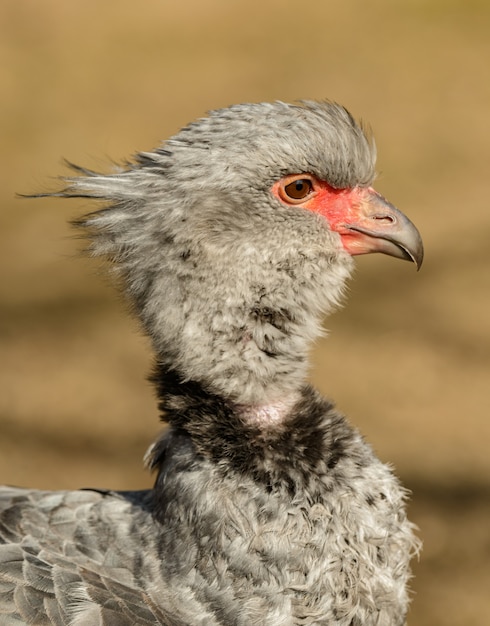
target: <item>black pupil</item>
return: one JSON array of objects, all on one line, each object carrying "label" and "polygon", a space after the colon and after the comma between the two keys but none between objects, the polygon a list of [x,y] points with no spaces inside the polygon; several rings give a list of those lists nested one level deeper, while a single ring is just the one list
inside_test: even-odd
[{"label": "black pupil", "polygon": [[305,181],[301,180],[299,180],[295,182],[296,191],[300,192],[303,191],[305,186],[306,186]]}]

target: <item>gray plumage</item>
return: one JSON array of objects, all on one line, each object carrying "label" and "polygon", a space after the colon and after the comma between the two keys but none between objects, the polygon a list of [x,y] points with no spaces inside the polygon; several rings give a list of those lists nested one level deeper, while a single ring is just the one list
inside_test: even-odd
[{"label": "gray plumage", "polygon": [[[322,317],[337,306],[352,268],[350,235],[367,239],[368,251],[380,251],[422,262],[422,245],[415,227],[369,187],[374,177],[375,145],[345,109],[333,103],[245,104],[217,111],[185,128],[153,152],[139,154],[127,168],[106,176],[78,168],[79,176],[67,179],[64,191],[53,195],[90,197],[106,205],[78,223],[88,231],[93,253],[109,257],[136,313],[153,343],[157,359],[154,377],[163,417],[171,427],[148,451],[148,465],[158,473],[153,490],[137,492],[85,491],[49,492],[5,488],[0,491],[0,625],[42,624],[61,626],[162,625],[273,625],[403,626],[408,604],[409,560],[419,545],[405,516],[405,491],[364,441],[327,400],[305,384],[310,344],[320,334]],[[339,197],[352,188],[370,209],[373,231],[362,220],[339,228],[317,211],[280,201],[273,191],[278,181],[297,173],[328,183],[329,197]]]}]

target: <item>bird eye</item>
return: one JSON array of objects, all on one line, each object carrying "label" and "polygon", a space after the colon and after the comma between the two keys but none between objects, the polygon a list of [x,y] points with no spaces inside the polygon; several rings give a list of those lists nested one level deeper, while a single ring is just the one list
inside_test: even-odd
[{"label": "bird eye", "polygon": [[290,183],[284,187],[284,192],[288,199],[293,200],[303,200],[310,194],[313,189],[313,185],[311,180],[302,178],[294,180]]}]

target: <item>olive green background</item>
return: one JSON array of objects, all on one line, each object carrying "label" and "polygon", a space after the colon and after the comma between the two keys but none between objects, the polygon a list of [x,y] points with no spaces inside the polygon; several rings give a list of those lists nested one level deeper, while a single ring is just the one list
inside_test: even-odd
[{"label": "olive green background", "polygon": [[66,173],[60,157],[103,171],[137,151],[150,149],[204,111],[236,102],[328,97],[342,103],[373,127],[379,151],[379,176],[375,187],[415,221],[424,237],[427,258],[419,274],[410,264],[381,256],[359,257],[346,308],[325,322],[331,335],[316,345],[311,378],[367,436],[383,460],[392,463],[413,494],[410,512],[426,545],[415,570],[411,626],[487,626],[490,622],[490,422],[489,418],[490,316],[490,2],[465,0],[354,1],[160,0],[2,0],[0,7],[0,482],[52,489],[84,486],[135,488],[151,484],[151,477],[142,469],[142,454],[160,428],[151,388],[144,378],[152,365],[150,351],[100,263],[77,254],[82,245],[66,222],[93,208],[84,201],[24,200],[14,195],[56,188],[55,177]]}]

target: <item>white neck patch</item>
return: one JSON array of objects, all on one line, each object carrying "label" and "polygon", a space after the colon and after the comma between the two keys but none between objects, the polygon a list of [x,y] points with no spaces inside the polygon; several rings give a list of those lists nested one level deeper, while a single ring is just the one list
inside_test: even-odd
[{"label": "white neck patch", "polygon": [[292,408],[299,399],[299,394],[295,393],[273,402],[264,404],[251,404],[249,405],[241,404],[237,407],[240,415],[249,423],[263,428],[279,426],[289,414]]}]

